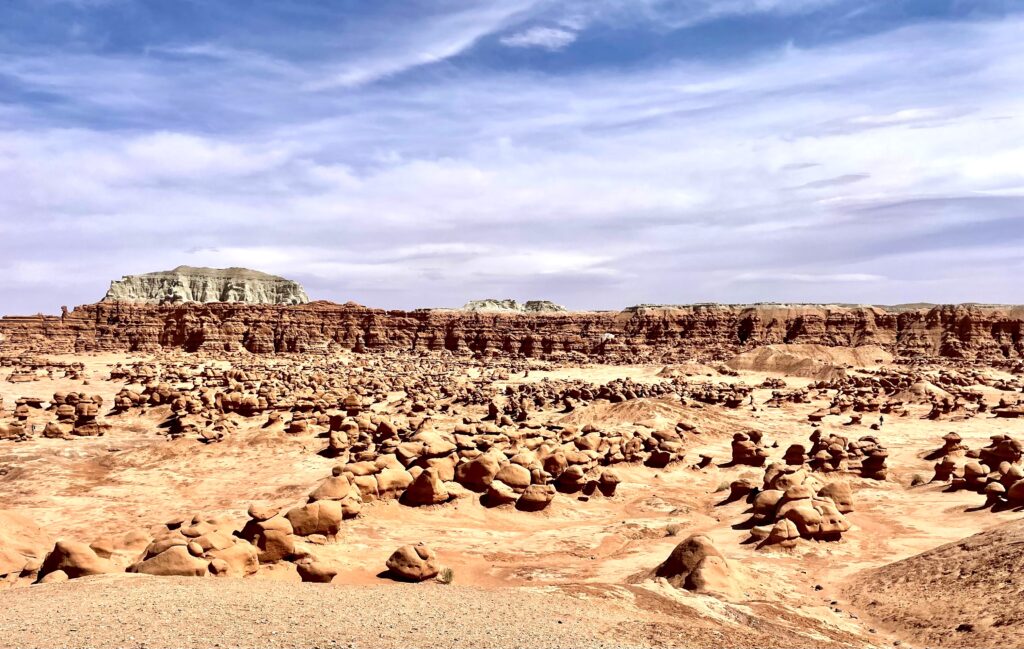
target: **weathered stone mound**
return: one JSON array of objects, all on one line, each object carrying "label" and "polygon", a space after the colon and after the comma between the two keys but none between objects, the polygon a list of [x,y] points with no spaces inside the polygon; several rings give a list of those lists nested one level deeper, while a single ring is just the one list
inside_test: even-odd
[{"label": "weathered stone mound", "polygon": [[514,299],[484,299],[470,301],[463,306],[461,310],[473,312],[532,313],[565,312],[565,307],[546,300],[531,300],[520,304]]},{"label": "weathered stone mound", "polygon": [[734,595],[737,589],[731,566],[723,555],[714,545],[708,536],[696,534],[690,536],[676,546],[667,559],[653,571],[652,576],[665,579],[675,587],[697,592],[711,592]]},{"label": "weathered stone mound", "polygon": [[103,302],[125,302],[149,304],[175,304],[191,302],[207,303],[216,302],[255,304],[277,304],[288,305],[303,304],[309,301],[302,287],[297,282],[257,271],[241,268],[220,269],[180,266],[172,270],[126,276],[121,280],[112,282],[109,290],[104,298]]},{"label": "weathered stone mound", "polygon": [[1024,602],[1019,595],[1024,589],[1024,571],[1020,570],[1024,540],[1024,521],[1015,521],[900,561],[860,573],[846,590],[854,603],[878,622],[909,637],[924,646],[947,647],[980,647],[1019,646],[1024,624]]}]

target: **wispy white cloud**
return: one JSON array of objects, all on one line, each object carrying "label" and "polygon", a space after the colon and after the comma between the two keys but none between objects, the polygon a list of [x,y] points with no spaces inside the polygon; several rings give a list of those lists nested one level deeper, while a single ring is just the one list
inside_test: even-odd
[{"label": "wispy white cloud", "polygon": [[500,42],[508,47],[521,48],[540,48],[555,51],[563,49],[575,41],[577,37],[576,32],[565,29],[546,27],[535,27],[500,38]]},{"label": "wispy white cloud", "polygon": [[469,9],[406,25],[385,24],[380,26],[381,34],[368,51],[323,74],[321,78],[307,84],[306,89],[321,90],[357,87],[422,66],[440,62],[462,53],[483,37],[502,29],[536,5],[539,0],[502,0],[498,2],[473,3]]}]

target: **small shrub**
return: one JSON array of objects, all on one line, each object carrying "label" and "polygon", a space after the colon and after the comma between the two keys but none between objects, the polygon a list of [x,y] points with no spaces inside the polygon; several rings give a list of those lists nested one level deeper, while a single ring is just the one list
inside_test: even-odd
[{"label": "small shrub", "polygon": [[453,570],[449,567],[443,567],[435,578],[437,582],[442,583],[440,584],[448,585],[452,583],[454,579],[454,574]]}]

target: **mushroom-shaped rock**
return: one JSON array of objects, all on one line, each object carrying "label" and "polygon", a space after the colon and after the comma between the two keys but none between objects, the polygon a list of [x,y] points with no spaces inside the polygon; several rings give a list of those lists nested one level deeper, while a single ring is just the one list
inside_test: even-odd
[{"label": "mushroom-shaped rock", "polygon": [[784,491],[773,489],[767,489],[755,495],[752,505],[752,518],[758,524],[774,520],[774,515],[776,507],[784,495]]},{"label": "mushroom-shaped rock", "polygon": [[440,569],[435,553],[425,545],[421,544],[402,546],[393,553],[387,561],[386,565],[390,573],[394,578],[406,581],[423,581],[434,577],[439,573]]},{"label": "mushroom-shaped rock", "polygon": [[732,502],[745,497],[749,497],[752,493],[756,494],[760,486],[758,479],[756,477],[742,476],[730,483],[730,493],[728,498],[728,502]]},{"label": "mushroom-shaped rock", "polygon": [[254,520],[260,522],[271,519],[279,513],[279,509],[266,505],[256,503],[252,503],[248,509],[248,515]]},{"label": "mushroom-shaped rock", "polygon": [[1005,498],[1007,491],[1004,485],[999,482],[995,481],[989,483],[985,486],[984,493],[986,497],[986,502],[991,505]]},{"label": "mushroom-shaped rock", "polygon": [[[275,515],[263,520],[249,520],[238,535],[242,538],[247,540],[255,546],[258,552],[258,559],[261,564],[267,564],[276,562],[291,556],[295,550],[292,525],[288,519],[280,515]],[[268,512],[259,512],[263,514]]]},{"label": "mushroom-shaped rock", "polygon": [[587,485],[588,481],[584,467],[579,465],[573,465],[561,474],[557,481],[559,489],[568,493],[574,493],[580,491]]},{"label": "mushroom-shaped rock", "polygon": [[612,497],[621,481],[621,479],[616,471],[607,467],[601,473],[598,479],[598,490],[605,496]]}]

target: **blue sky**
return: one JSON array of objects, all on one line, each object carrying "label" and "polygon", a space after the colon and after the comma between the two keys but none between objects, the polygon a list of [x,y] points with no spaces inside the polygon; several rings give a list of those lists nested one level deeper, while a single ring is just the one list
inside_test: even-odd
[{"label": "blue sky", "polygon": [[313,297],[385,307],[454,306],[474,298],[553,299],[574,308],[618,308],[641,302],[1024,302],[1024,0],[571,0],[437,1],[227,0],[4,0],[0,7],[0,231],[5,242],[0,299],[3,313],[47,312],[101,298],[111,278],[182,265],[249,266],[299,279]]}]

